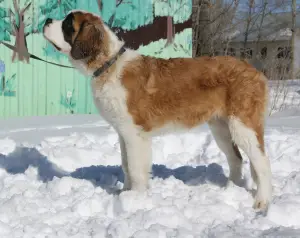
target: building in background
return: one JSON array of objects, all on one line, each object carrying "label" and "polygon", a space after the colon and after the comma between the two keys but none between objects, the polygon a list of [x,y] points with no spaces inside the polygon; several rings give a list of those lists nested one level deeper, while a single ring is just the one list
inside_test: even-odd
[{"label": "building in background", "polygon": [[[193,0],[193,56],[206,55],[231,55],[240,58],[245,59],[267,75],[271,79],[286,79],[292,77],[300,76],[300,48],[300,0],[217,0]],[[292,14],[292,5],[293,1],[295,4],[295,14]]]},{"label": "building in background", "polygon": [[[245,43],[245,24],[239,24],[234,34],[230,40],[227,47],[223,49],[223,55],[227,49],[227,54],[247,59],[251,63],[257,68],[265,73],[268,77],[273,78],[273,76],[279,75],[280,79],[289,78],[291,74],[296,77],[300,77],[300,62],[299,58],[300,50],[299,46],[300,42],[300,15],[298,15],[296,19],[295,38],[294,45],[292,45],[292,38],[293,34],[291,27],[292,18],[290,12],[282,12],[278,13],[275,13],[265,16],[261,27],[259,24],[253,26],[249,32]],[[291,67],[293,63],[295,67]],[[290,72],[293,68],[294,72]]]}]

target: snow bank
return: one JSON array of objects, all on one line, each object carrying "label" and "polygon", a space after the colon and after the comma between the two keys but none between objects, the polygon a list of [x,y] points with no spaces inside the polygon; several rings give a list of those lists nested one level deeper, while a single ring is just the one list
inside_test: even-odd
[{"label": "snow bank", "polygon": [[[267,217],[256,216],[252,208],[253,197],[244,188],[235,186],[224,187],[227,181],[228,169],[225,157],[219,150],[209,131],[205,125],[188,133],[162,136],[153,139],[153,177],[150,189],[143,193],[128,191],[118,195],[117,190],[123,187],[123,175],[120,165],[120,151],[116,133],[104,122],[97,117],[65,117],[43,124],[28,124],[27,129],[17,128],[18,120],[12,121],[1,131],[0,150],[0,237],[6,238],[23,237],[108,237],[119,238],[130,237],[139,238],[156,237],[160,238],[169,237],[296,237],[300,237],[300,186],[300,113],[290,111],[278,113],[268,119],[268,126],[266,130],[266,150],[271,160],[274,190],[274,197]],[[251,185],[248,160],[245,156],[244,171],[246,184]]]}]

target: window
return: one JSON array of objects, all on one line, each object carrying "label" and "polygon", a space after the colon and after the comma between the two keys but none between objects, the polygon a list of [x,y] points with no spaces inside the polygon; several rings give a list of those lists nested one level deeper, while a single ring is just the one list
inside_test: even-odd
[{"label": "window", "polygon": [[[227,55],[234,56],[236,56],[236,52],[235,48],[228,48],[227,51]],[[226,49],[224,49],[224,52],[226,52]]]},{"label": "window", "polygon": [[277,59],[278,58],[283,58],[287,59],[287,58],[291,59],[291,47],[278,47]]},{"label": "window", "polygon": [[243,48],[240,49],[241,55],[241,57],[247,59],[251,59],[253,55],[253,53],[252,49],[248,48],[245,49]]},{"label": "window", "polygon": [[267,55],[267,47],[263,47],[261,50],[261,57],[262,59],[266,59]]}]

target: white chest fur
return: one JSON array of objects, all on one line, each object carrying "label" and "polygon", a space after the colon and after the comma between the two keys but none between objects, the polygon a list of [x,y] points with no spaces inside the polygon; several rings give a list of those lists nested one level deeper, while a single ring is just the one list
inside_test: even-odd
[{"label": "white chest fur", "polygon": [[126,88],[122,85],[121,80],[121,76],[123,69],[129,61],[135,58],[137,54],[133,52],[129,50],[124,53],[116,63],[115,70],[105,82],[101,87],[100,84],[95,81],[98,79],[94,79],[91,81],[91,85],[95,104],[103,118],[109,122],[113,127],[118,128],[127,124],[132,124],[132,118],[128,111],[127,104],[127,92]]},{"label": "white chest fur", "polygon": [[126,99],[127,95],[125,89],[121,84],[119,80],[110,81],[105,83],[102,88],[97,88],[97,83],[94,81],[91,82],[92,92],[93,92],[94,102],[101,115],[106,120],[115,127],[120,124],[124,123],[130,119],[130,115],[129,115],[126,103]]}]

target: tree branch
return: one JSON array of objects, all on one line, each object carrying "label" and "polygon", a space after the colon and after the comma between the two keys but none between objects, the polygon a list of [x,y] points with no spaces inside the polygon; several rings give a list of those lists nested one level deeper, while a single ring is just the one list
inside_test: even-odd
[{"label": "tree branch", "polygon": [[111,16],[109,19],[108,24],[109,27],[112,27],[113,22],[115,18],[116,12],[116,10]]},{"label": "tree branch", "polygon": [[256,44],[256,50],[258,53],[258,48],[259,42],[261,39],[261,34],[263,23],[265,19],[266,7],[267,9],[268,1],[266,0],[264,0],[263,9],[260,23],[258,29],[258,34]]},{"label": "tree branch", "polygon": [[[180,5],[175,11],[172,15],[175,16],[177,13],[178,12],[181,10],[182,10],[182,8],[187,4],[185,2],[181,2],[183,1],[181,0]],[[171,7],[171,6],[170,5],[170,7]]]},{"label": "tree branch", "polygon": [[108,22],[108,26],[111,27],[112,27],[112,25],[116,15],[116,10],[118,7],[123,1],[124,0],[117,0],[118,2],[116,4],[116,8],[114,12],[111,16]]},{"label": "tree branch", "polygon": [[232,1],[230,5],[226,6],[228,7],[226,8],[217,15],[213,20],[208,23],[209,24],[211,24],[215,22],[224,15],[230,11],[232,6],[233,6],[234,1]]},{"label": "tree branch", "polygon": [[12,25],[15,32],[18,32],[18,27],[16,23],[16,20],[14,19],[13,18]]},{"label": "tree branch", "polygon": [[118,0],[116,4],[116,9],[121,3],[122,5],[123,0]]},{"label": "tree branch", "polygon": [[9,31],[8,29],[9,34],[13,36],[16,36],[16,31],[14,29],[10,29]]},{"label": "tree branch", "polygon": [[22,9],[20,15],[23,16],[24,14],[28,9],[31,5],[33,3],[30,2],[27,6]]},{"label": "tree branch", "polygon": [[13,0],[13,5],[16,13],[19,13],[20,11],[18,4],[16,0]]},{"label": "tree branch", "polygon": [[15,13],[10,9],[9,10],[10,14],[10,18],[11,16],[15,17]]},{"label": "tree branch", "polygon": [[16,24],[14,22],[13,26],[16,33],[18,30],[18,28]]}]

